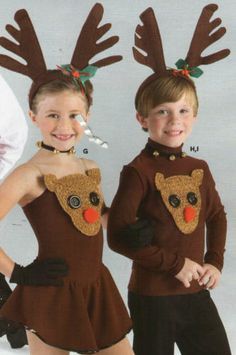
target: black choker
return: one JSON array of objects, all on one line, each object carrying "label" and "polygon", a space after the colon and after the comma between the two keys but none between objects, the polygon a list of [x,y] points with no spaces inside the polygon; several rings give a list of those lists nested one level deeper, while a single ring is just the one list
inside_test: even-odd
[{"label": "black choker", "polygon": [[51,146],[44,144],[43,141],[38,141],[36,144],[38,148],[43,148],[47,150],[51,151],[55,154],[64,153],[71,154],[75,154],[76,152],[73,146],[72,148],[71,148],[67,150],[63,151],[58,150],[55,148]]}]

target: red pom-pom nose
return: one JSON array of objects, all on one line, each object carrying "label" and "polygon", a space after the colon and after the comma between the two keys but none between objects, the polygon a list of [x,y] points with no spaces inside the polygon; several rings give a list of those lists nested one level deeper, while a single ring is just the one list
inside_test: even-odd
[{"label": "red pom-pom nose", "polygon": [[185,222],[189,223],[190,222],[194,219],[196,215],[196,211],[193,207],[189,206],[187,207],[185,207],[184,210],[184,216]]},{"label": "red pom-pom nose", "polygon": [[99,214],[96,210],[92,208],[87,208],[89,209],[86,209],[83,213],[84,220],[88,223],[95,223],[99,218]]}]

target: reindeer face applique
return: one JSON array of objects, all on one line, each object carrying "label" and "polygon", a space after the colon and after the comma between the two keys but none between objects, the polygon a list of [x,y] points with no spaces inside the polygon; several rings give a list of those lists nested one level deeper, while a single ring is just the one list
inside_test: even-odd
[{"label": "reindeer face applique", "polygon": [[101,226],[100,217],[101,209],[103,205],[103,199],[99,190],[98,184],[100,183],[100,173],[99,169],[91,169],[86,172],[88,175],[78,174],[72,174],[59,179],[57,179],[55,175],[50,174],[44,176],[45,184],[48,190],[55,193],[61,206],[70,217],[74,225],[79,231],[88,236],[93,236],[97,234]]},{"label": "reindeer face applique", "polygon": [[192,171],[191,176],[183,175],[173,176],[166,178],[160,173],[156,173],[155,178],[155,183],[157,190],[159,190],[164,203],[166,207],[171,214],[173,218],[176,225],[181,232],[185,234],[189,234],[193,232],[196,228],[198,224],[200,210],[201,208],[201,197],[199,187],[201,185],[203,177],[203,169],[196,169]]}]

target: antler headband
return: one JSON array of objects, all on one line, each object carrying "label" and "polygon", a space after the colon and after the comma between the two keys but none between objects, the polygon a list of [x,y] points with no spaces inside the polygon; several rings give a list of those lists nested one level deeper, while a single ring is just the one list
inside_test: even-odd
[{"label": "antler headband", "polygon": [[[145,80],[140,86],[136,95],[149,83],[159,77],[167,76],[172,74],[179,75],[199,77],[203,72],[198,66],[204,64],[211,64],[224,58],[230,54],[230,49],[224,49],[206,56],[202,56],[202,52],[209,46],[223,37],[226,31],[225,27],[221,27],[212,33],[221,23],[221,19],[217,18],[211,22],[210,21],[213,14],[219,7],[215,4],[210,4],[204,7],[198,21],[190,46],[188,53],[185,60],[181,59],[177,61],[176,66],[180,71],[172,69],[166,67],[159,28],[152,8],[147,8],[140,16],[143,26],[139,25],[136,27],[135,40],[135,45],[137,48],[133,47],[133,54],[136,61],[150,68],[155,72]],[[147,55],[143,55],[140,50],[145,51]]]},{"label": "antler headband", "polygon": [[119,40],[119,36],[113,36],[101,42],[96,42],[111,28],[111,24],[108,23],[98,28],[98,26],[103,16],[103,5],[96,3],[90,12],[83,26],[77,41],[70,64],[58,68],[63,70],[48,70],[33,26],[29,16],[26,10],[22,9],[16,12],[15,16],[15,20],[19,26],[19,30],[10,24],[5,27],[8,32],[19,44],[17,44],[4,37],[0,37],[0,45],[4,48],[17,55],[26,61],[26,65],[6,55],[0,55],[0,65],[8,69],[30,77],[33,81],[29,95],[29,101],[31,106],[32,100],[40,86],[54,80],[61,79],[67,81],[71,78],[80,80],[82,84],[89,79],[95,74],[96,69],[109,65],[121,60],[122,56],[110,56],[99,60],[90,65],[89,62],[95,55],[111,47]]}]

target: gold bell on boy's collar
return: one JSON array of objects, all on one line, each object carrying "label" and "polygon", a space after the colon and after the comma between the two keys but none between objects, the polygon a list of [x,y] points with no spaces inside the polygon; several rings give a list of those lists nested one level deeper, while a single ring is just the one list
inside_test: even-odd
[{"label": "gold bell on boy's collar", "polygon": [[153,151],[153,156],[156,157],[157,157],[161,154],[156,150]]},{"label": "gold bell on boy's collar", "polygon": [[180,152],[182,153],[179,155],[172,154],[167,158],[171,161],[177,160],[176,159],[177,157],[184,158],[188,155],[184,152]]},{"label": "gold bell on boy's collar", "polygon": [[172,161],[176,160],[176,158],[184,158],[188,155],[184,152],[173,154],[175,153],[171,154],[170,154],[162,152],[157,152],[159,151],[155,150],[152,153],[152,155],[156,158],[160,156],[164,156],[165,157],[169,160]]},{"label": "gold bell on boy's collar", "polygon": [[173,154],[172,153],[169,157],[169,160],[174,161],[176,158],[177,157]]}]

